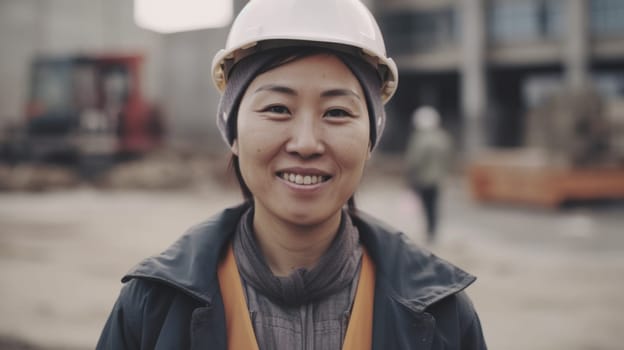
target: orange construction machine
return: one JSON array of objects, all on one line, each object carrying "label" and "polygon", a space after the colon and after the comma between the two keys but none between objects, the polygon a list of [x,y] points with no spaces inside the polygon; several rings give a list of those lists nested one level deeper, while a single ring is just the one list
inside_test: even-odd
[{"label": "orange construction machine", "polygon": [[485,152],[468,166],[468,177],[474,199],[484,202],[501,202],[520,203],[555,208],[568,201],[613,199],[618,200],[624,199],[624,99],[604,99],[593,91],[562,92],[528,115],[528,129],[527,146],[518,149],[496,150]]}]

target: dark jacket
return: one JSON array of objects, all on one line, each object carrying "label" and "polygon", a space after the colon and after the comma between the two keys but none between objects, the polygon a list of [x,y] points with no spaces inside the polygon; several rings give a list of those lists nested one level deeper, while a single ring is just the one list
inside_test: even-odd
[{"label": "dark jacket", "polygon": [[[246,207],[242,205],[227,210],[207,221],[194,227],[163,253],[140,262],[122,281],[126,282],[103,330],[96,349],[159,349],[227,349],[224,310],[216,272],[219,260]],[[353,215],[354,224],[358,227],[361,240],[376,265],[376,278],[373,329],[373,350],[422,349],[486,349],[479,320],[468,297],[461,291],[474,281],[474,277],[429,253],[425,252],[406,242],[405,237],[364,214]]]}]

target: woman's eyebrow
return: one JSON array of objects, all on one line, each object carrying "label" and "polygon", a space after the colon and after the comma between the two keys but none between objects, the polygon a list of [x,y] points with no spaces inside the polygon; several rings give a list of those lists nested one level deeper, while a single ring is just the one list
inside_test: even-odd
[{"label": "woman's eyebrow", "polygon": [[352,90],[348,89],[330,89],[332,90],[327,90],[321,93],[321,97],[325,97],[346,96],[353,96],[359,99],[361,99],[361,97],[357,93]]},{"label": "woman's eyebrow", "polygon": [[254,93],[257,93],[261,91],[269,91],[281,93],[295,96],[298,94],[297,93],[294,89],[284,86],[272,84],[269,84],[261,86],[254,91]]},{"label": "woman's eyebrow", "polygon": [[[269,91],[281,93],[295,96],[298,95],[296,91],[289,87],[280,85],[272,84],[269,84],[258,87],[253,93],[257,93],[263,91]],[[321,97],[351,96],[361,99],[360,95],[354,91],[349,89],[332,89],[321,92]]]}]

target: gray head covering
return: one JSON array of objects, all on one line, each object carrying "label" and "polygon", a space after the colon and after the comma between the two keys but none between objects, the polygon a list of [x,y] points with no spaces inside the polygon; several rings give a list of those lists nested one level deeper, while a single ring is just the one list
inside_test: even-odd
[{"label": "gray head covering", "polygon": [[239,104],[247,88],[257,75],[267,71],[278,62],[291,56],[305,54],[307,49],[310,53],[321,52],[328,52],[338,57],[351,71],[358,80],[364,92],[370,121],[370,141],[372,150],[381,136],[385,125],[385,114],[381,97],[381,81],[373,67],[367,62],[352,55],[333,50],[305,47],[290,47],[263,51],[246,57],[239,61],[230,72],[227,85],[219,103],[217,115],[217,125],[226,143],[231,146],[236,136],[236,121]]}]

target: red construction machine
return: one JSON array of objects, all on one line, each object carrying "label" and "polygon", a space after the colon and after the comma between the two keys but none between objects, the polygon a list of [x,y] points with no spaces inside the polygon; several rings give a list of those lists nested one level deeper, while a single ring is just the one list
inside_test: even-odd
[{"label": "red construction machine", "polygon": [[15,161],[28,160],[43,161],[60,159],[71,162],[75,161],[85,168],[97,166],[102,163],[110,163],[120,156],[145,154],[162,143],[165,130],[162,115],[157,107],[146,102],[141,91],[141,66],[144,58],[140,55],[103,54],[105,55],[58,57],[38,57],[32,63],[30,69],[30,91],[26,109],[26,117],[22,124],[12,130],[5,143],[3,153]]}]

